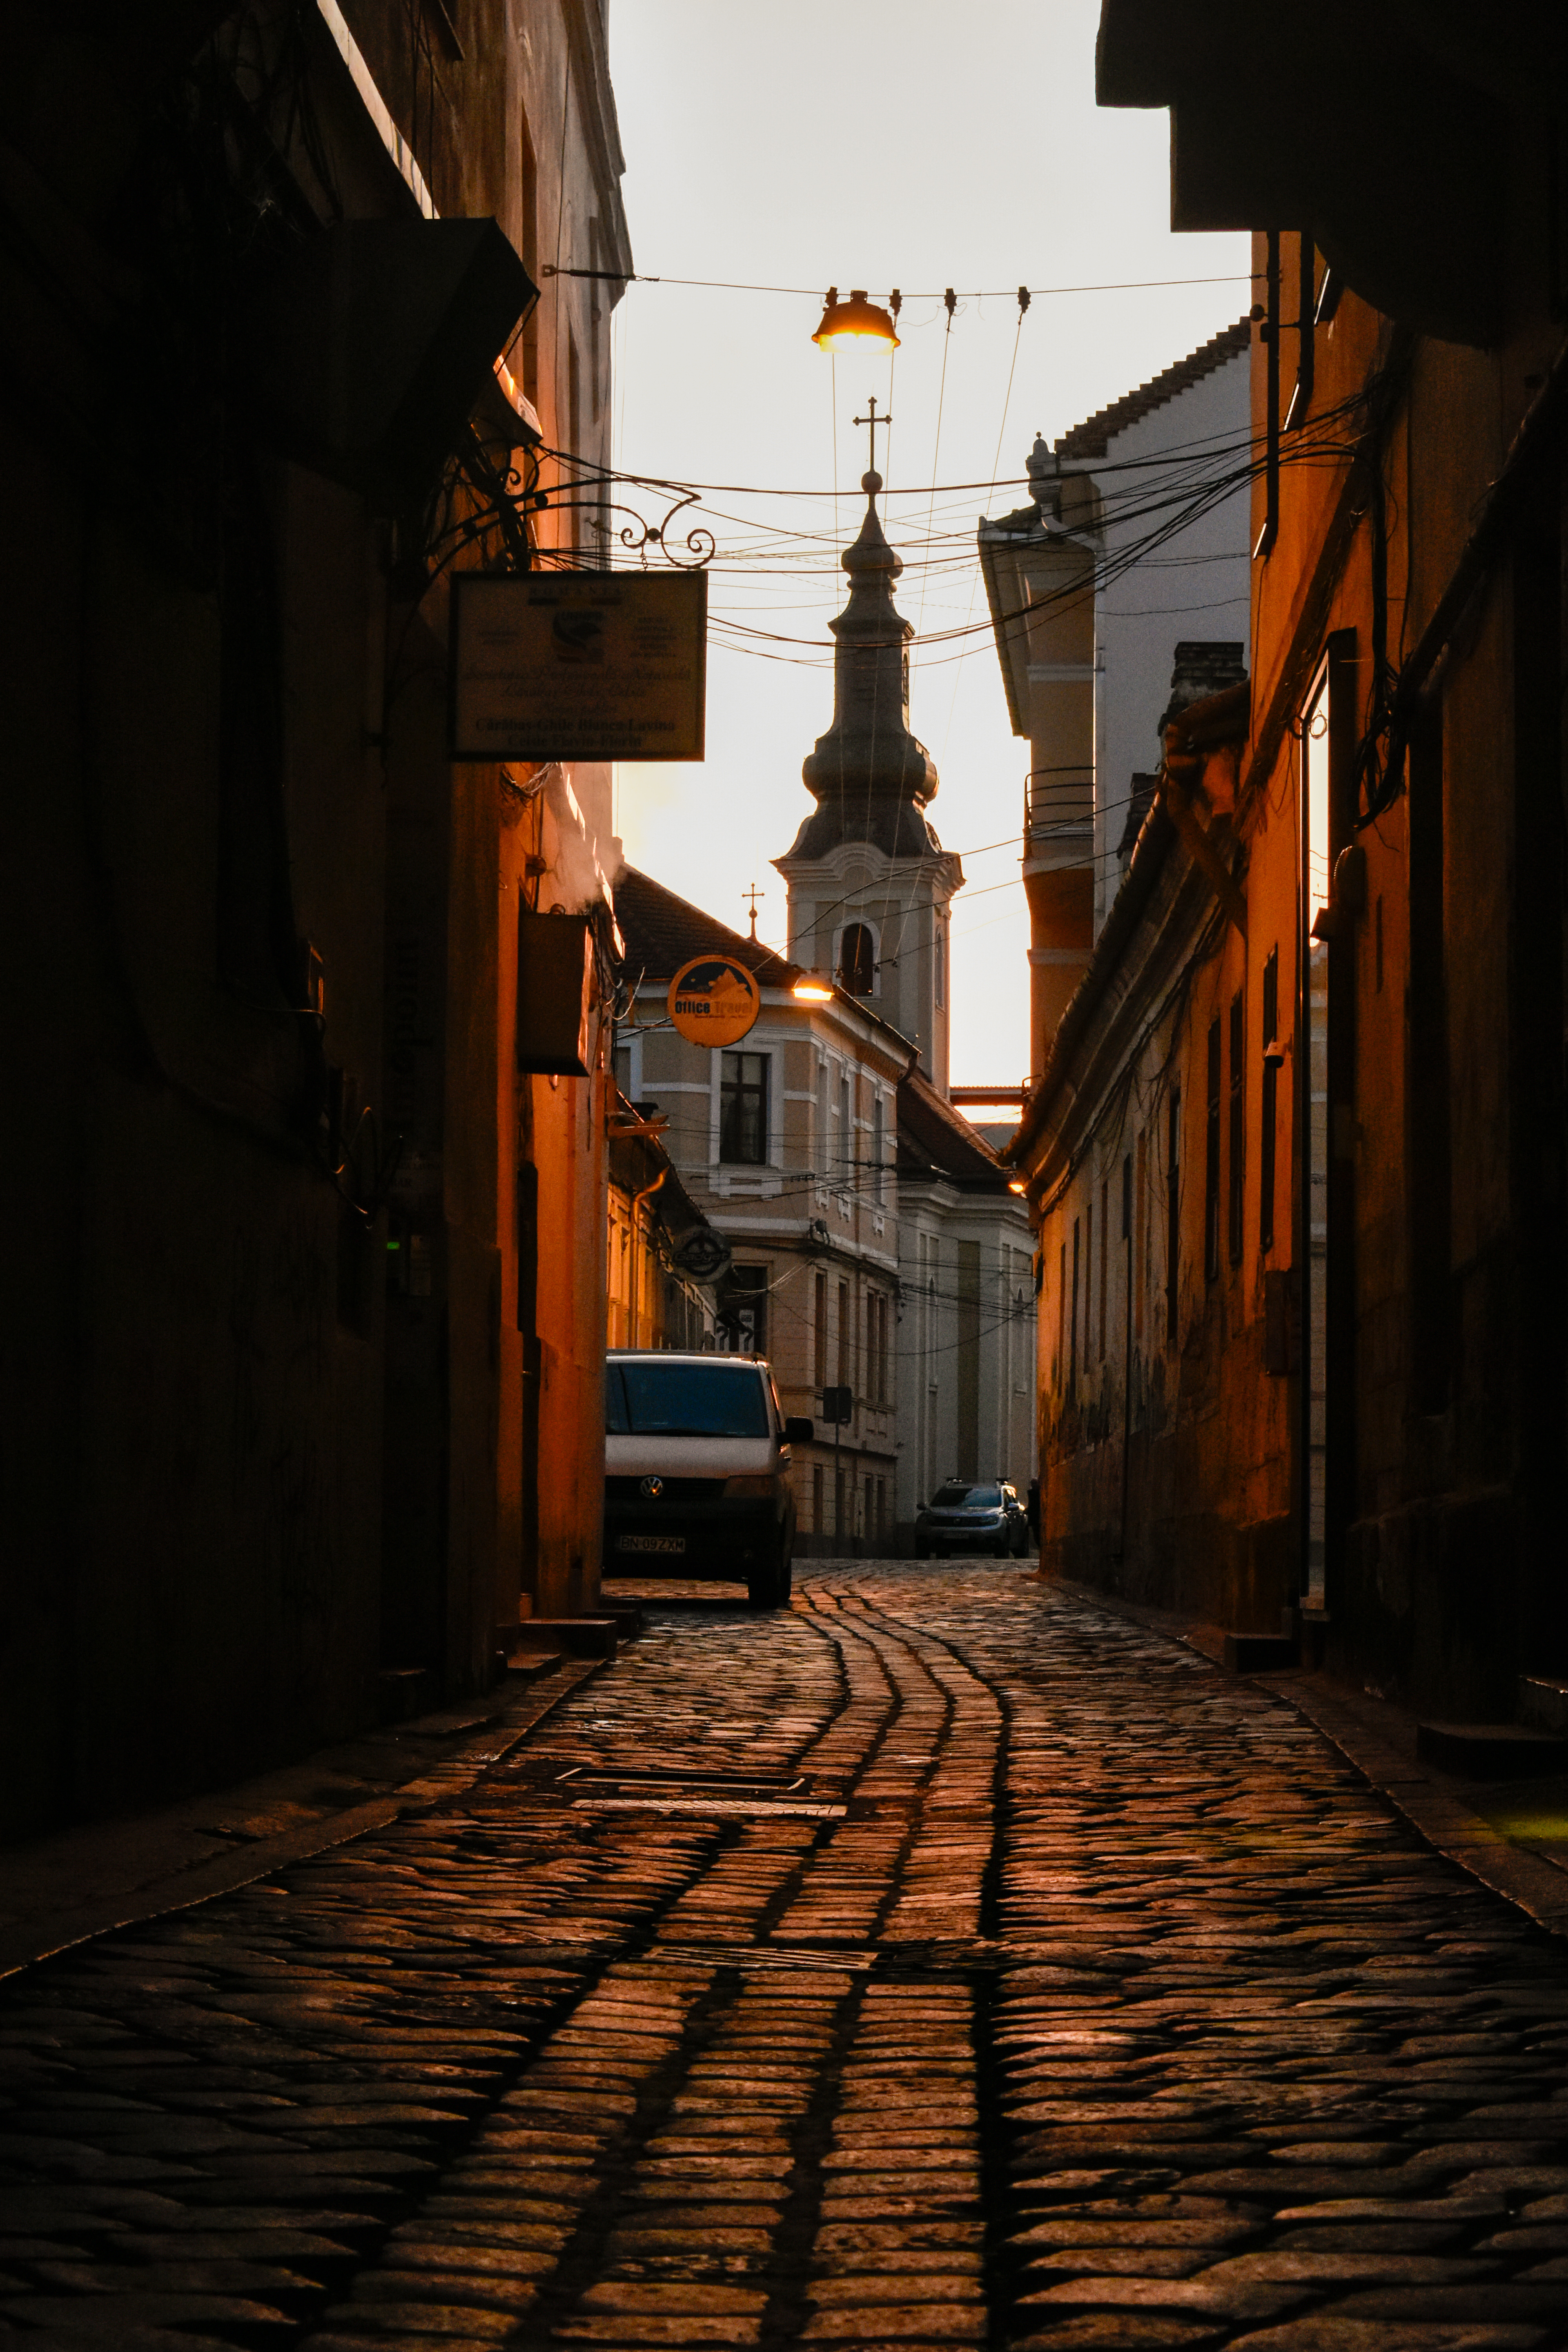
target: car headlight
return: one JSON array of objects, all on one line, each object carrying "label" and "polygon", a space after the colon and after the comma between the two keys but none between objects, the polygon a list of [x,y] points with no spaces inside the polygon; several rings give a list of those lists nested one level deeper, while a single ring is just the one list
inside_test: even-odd
[{"label": "car headlight", "polygon": [[772,1499],[776,1492],[774,1474],[765,1472],[753,1474],[738,1474],[726,1478],[723,1492],[724,1499]]}]

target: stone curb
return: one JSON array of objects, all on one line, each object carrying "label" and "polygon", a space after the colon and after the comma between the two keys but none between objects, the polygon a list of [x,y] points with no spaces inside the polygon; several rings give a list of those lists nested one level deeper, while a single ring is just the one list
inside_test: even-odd
[{"label": "stone curb", "polygon": [[[555,1671],[474,1727],[474,1738],[419,1775],[373,1797],[232,1850],[209,1853],[207,1837],[184,1819],[194,1811],[234,1811],[295,1771],[329,1769],[336,1748],[322,1749],[293,1767],[184,1802],[165,1813],[129,1822],[100,1822],[32,1841],[0,1856],[0,1883],[67,1858],[72,1847],[82,1849],[82,1868],[90,1876],[94,1849],[101,1856],[134,1830],[166,1828],[169,1843],[191,1857],[164,1864],[142,1883],[80,1904],[43,1903],[36,1912],[19,1911],[0,1926],[0,1980],[93,1937],[158,1918],[257,1883],[282,1867],[309,1858],[460,1795],[493,1763],[512,1751],[558,1705],[610,1662],[601,1657],[567,1657]],[[447,1708],[395,1727],[405,1736],[440,1731]]]},{"label": "stone curb", "polygon": [[[1366,1701],[1320,1675],[1296,1670],[1249,1675],[1245,1679],[1281,1698],[1306,1719],[1385,1798],[1430,1847],[1518,1908],[1552,1936],[1568,1937],[1568,1871],[1545,1856],[1516,1843],[1467,1804],[1464,1783],[1415,1759],[1415,1718],[1388,1700]],[[1037,1572],[1040,1584],[1193,1648],[1224,1672],[1226,1636],[1219,1629],[1061,1577]],[[1365,1716],[1373,1705],[1393,1728],[1408,1737],[1408,1750]]]}]

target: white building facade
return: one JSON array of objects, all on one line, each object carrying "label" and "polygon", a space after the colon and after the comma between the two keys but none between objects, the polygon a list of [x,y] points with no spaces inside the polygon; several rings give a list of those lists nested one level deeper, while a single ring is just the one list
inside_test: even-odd
[{"label": "white building facade", "polygon": [[[714,1343],[768,1354],[787,1411],[818,1422],[816,1443],[797,1454],[800,1549],[819,1554],[910,1551],[916,1511],[945,1476],[1010,1477],[1022,1488],[1032,1475],[1034,1310],[1026,1213],[990,1147],[948,1101],[949,907],[964,877],[924,814],[939,782],[927,752],[908,730],[907,625],[891,598],[901,565],[881,532],[871,472],[863,529],[842,560],[851,593],[837,620],[834,720],[803,767],[816,807],[777,866],[788,885],[788,956],[741,937],[645,876],[623,868],[615,896],[630,971],[640,973],[633,1015],[617,1040],[617,1082],[645,1115],[668,1119],[661,1139],[695,1205],[731,1245],[731,1266],[714,1288]],[[752,1031],[734,1049],[709,1049],[681,1038],[664,1015],[668,982],[685,961],[711,953],[743,963],[762,987],[763,1011]],[[824,1391],[850,1390],[849,1420],[825,1422]],[[801,981],[816,982],[811,1002],[795,994]]]},{"label": "white building facade", "polygon": [[1152,790],[1175,672],[1184,671],[1185,698],[1230,685],[1247,671],[1249,632],[1249,321],[1243,320],[1055,441],[1037,438],[1026,466],[1033,503],[980,526],[978,542],[1013,730],[1031,744],[1024,835],[1025,884],[1031,909],[1031,1076],[1042,1074],[1049,1044],[1109,912]]},{"label": "white building facade", "polygon": [[[643,1118],[666,1121],[658,1137],[696,1210],[730,1246],[731,1265],[709,1288],[712,1345],[769,1357],[785,1411],[817,1422],[816,1444],[795,1450],[797,1517],[803,1552],[887,1552],[896,1544],[900,1273],[896,1140],[900,1085],[910,1063],[910,1046],[867,1005],[844,990],[817,1003],[793,995],[800,968],[735,932],[635,869],[623,868],[616,881],[616,910],[631,971],[641,974],[616,1040],[616,1080]],[[680,1035],[667,1015],[668,983],[686,962],[705,955],[725,956],[751,969],[761,988],[762,1009],[753,1029],[732,1048],[710,1048]],[[830,1425],[822,1417],[825,1389],[849,1390],[849,1420]]]}]

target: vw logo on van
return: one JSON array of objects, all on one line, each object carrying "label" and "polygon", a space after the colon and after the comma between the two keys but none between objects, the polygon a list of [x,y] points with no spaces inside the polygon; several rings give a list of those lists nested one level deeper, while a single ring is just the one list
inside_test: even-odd
[{"label": "vw logo on van", "polygon": [[645,1498],[657,1499],[662,1496],[664,1489],[664,1479],[657,1475],[648,1475],[640,1481],[640,1493]]}]

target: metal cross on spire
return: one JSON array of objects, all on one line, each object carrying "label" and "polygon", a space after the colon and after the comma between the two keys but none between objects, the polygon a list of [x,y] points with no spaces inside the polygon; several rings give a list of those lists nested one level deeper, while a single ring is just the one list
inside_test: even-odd
[{"label": "metal cross on spire", "polygon": [[750,903],[751,938],[754,943],[757,940],[757,903],[766,893],[756,886],[752,886],[740,895]]},{"label": "metal cross on spire", "polygon": [[892,421],[889,412],[879,417],[876,398],[873,394],[868,401],[868,415],[862,417],[858,415],[853,421],[856,425],[868,425],[870,445],[870,471],[876,472],[875,437],[878,427],[889,428]]}]

